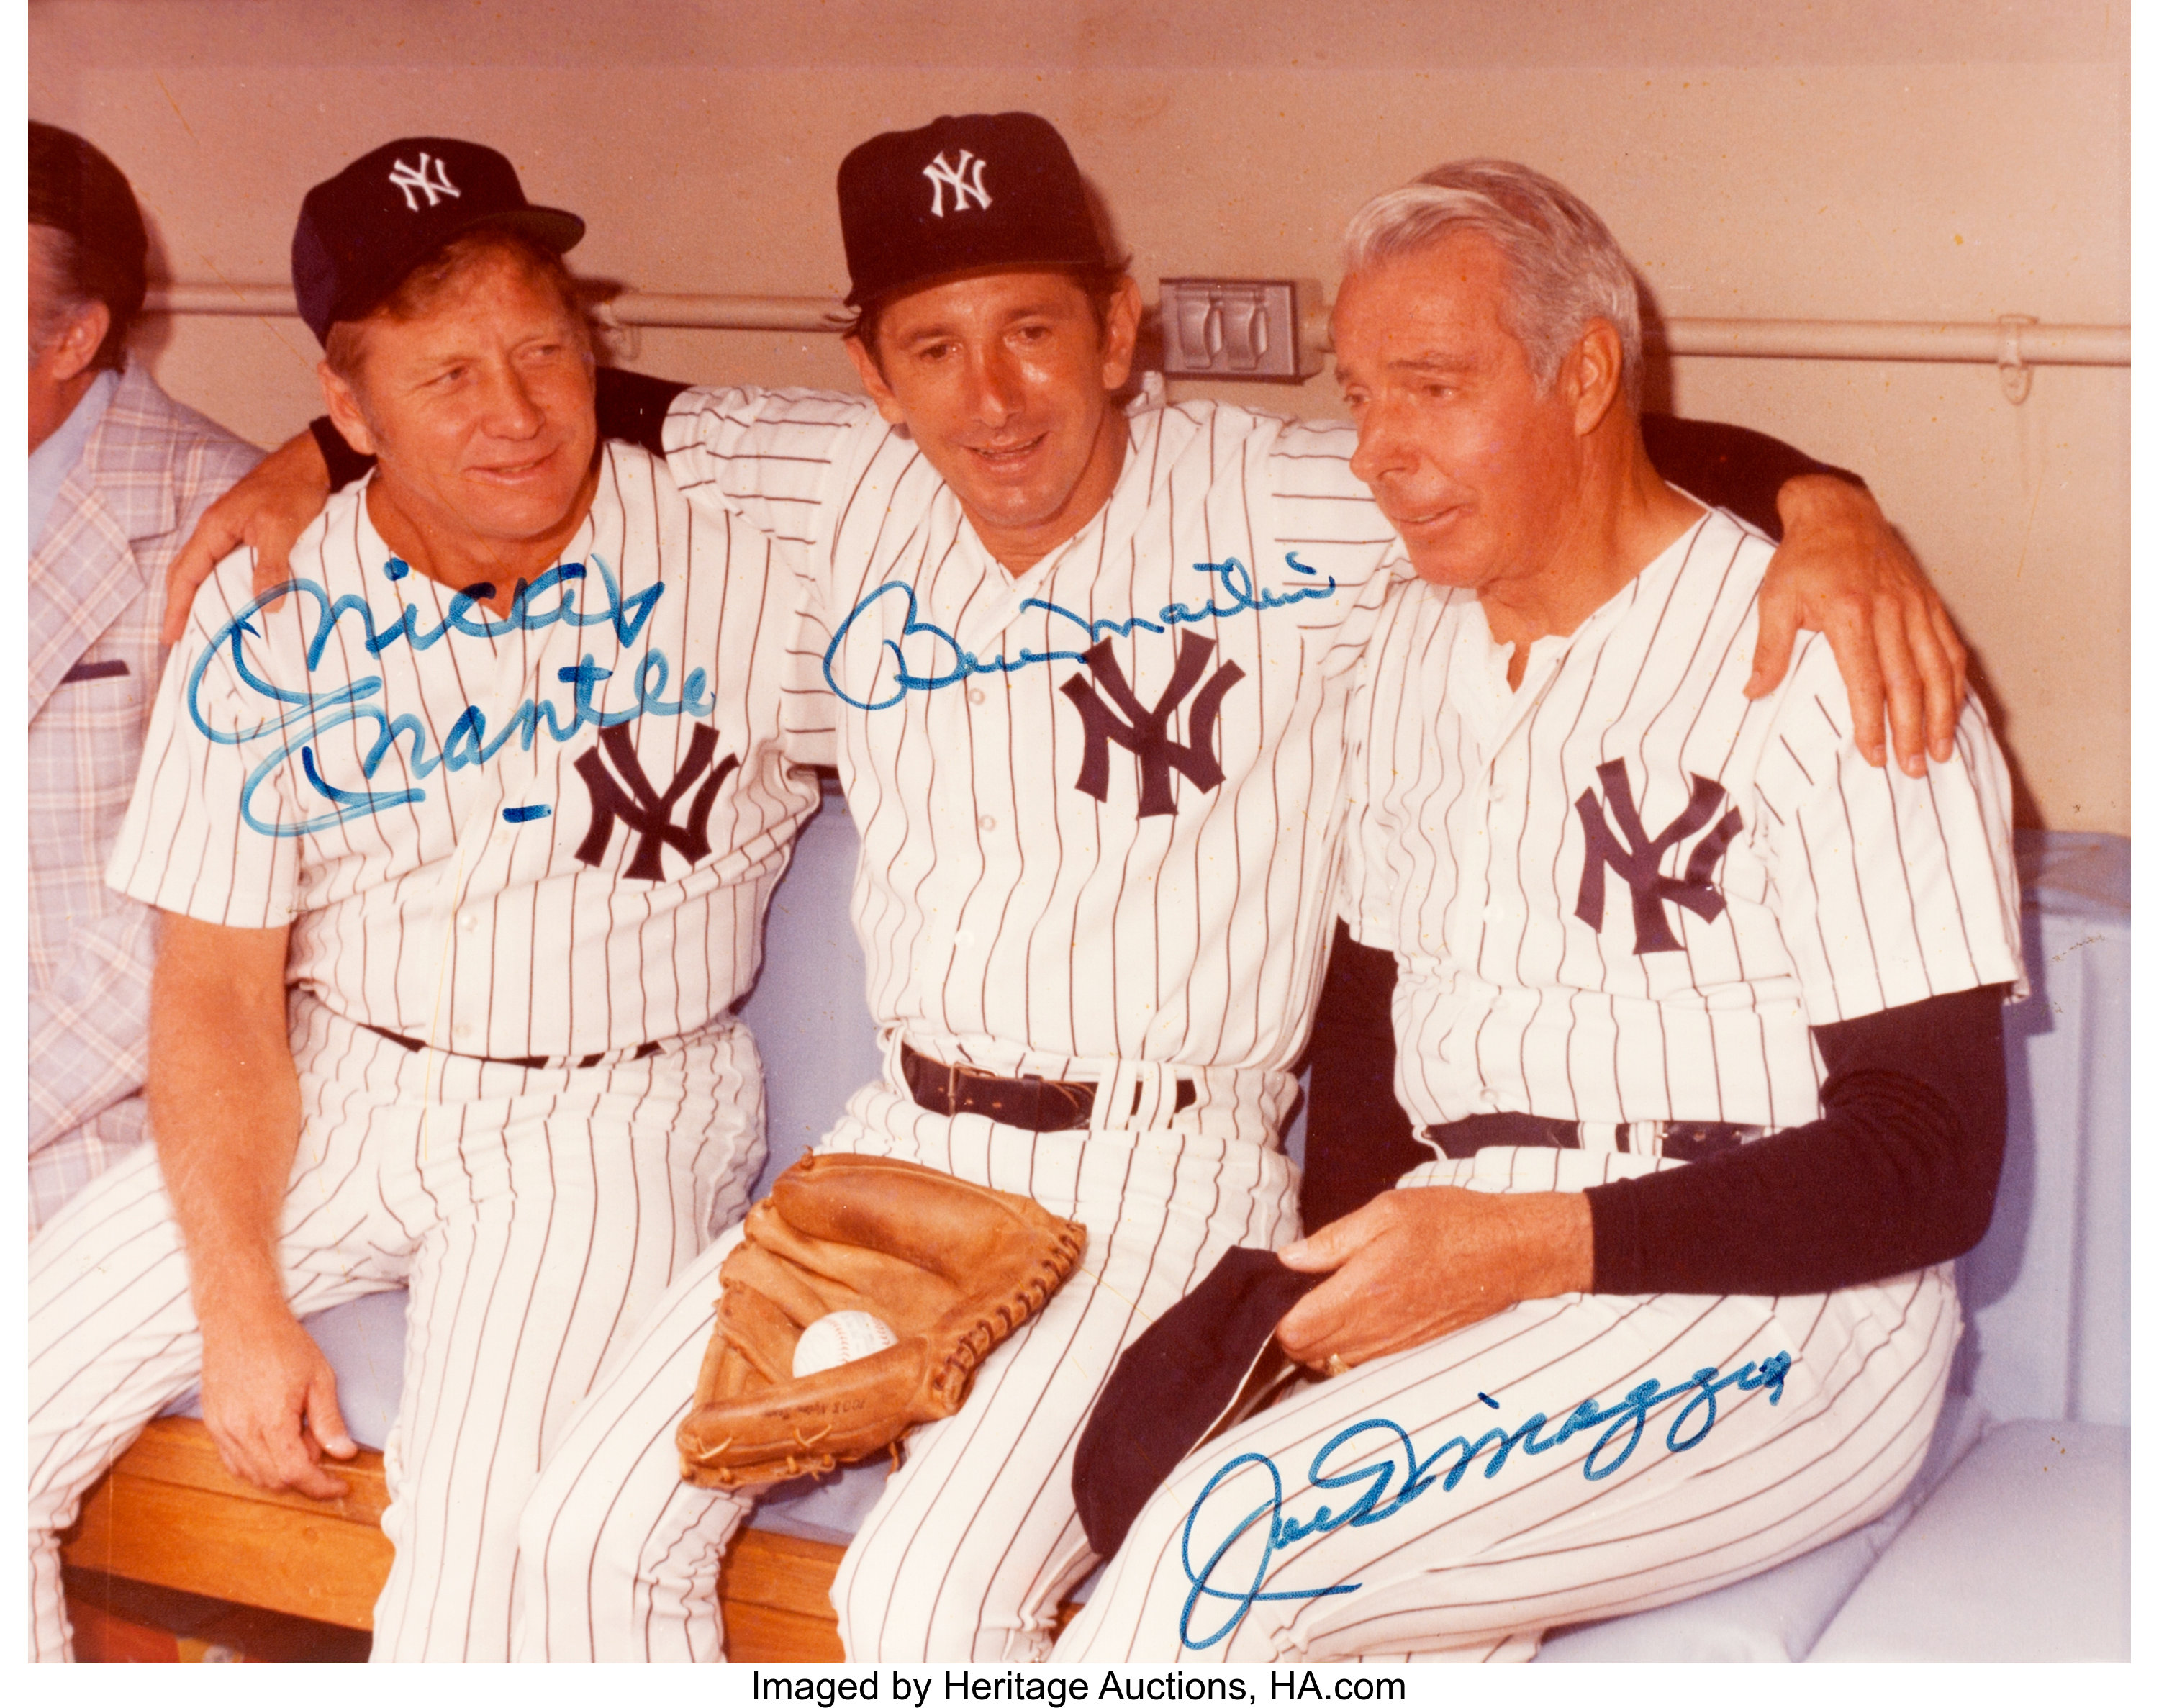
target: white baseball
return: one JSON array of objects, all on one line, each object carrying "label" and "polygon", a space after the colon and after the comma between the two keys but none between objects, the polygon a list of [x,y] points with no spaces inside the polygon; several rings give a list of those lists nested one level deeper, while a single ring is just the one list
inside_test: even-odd
[{"label": "white baseball", "polygon": [[793,1355],[792,1374],[800,1379],[860,1359],[895,1344],[898,1338],[891,1326],[880,1318],[863,1311],[834,1312],[811,1322],[802,1331]]}]

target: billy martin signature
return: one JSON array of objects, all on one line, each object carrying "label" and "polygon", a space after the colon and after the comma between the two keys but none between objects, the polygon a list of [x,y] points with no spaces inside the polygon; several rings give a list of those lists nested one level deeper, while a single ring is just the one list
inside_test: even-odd
[{"label": "billy martin signature", "polygon": [[[1338,587],[1335,577],[1280,590],[1256,587],[1250,570],[1233,556],[1223,562],[1194,563],[1193,570],[1217,579],[1204,603],[1170,603],[1151,618],[1090,619],[1051,601],[1033,598],[1021,602],[1020,610],[1038,609],[1074,626],[1083,635],[1070,645],[1038,650],[1023,646],[1014,656],[979,656],[961,646],[951,632],[919,619],[916,591],[904,581],[886,581],[870,590],[841,623],[824,657],[824,680],[845,704],[872,712],[898,705],[909,694],[948,687],[979,675],[1008,674],[1030,665],[1056,661],[1085,662],[1086,651],[1107,636],[1130,637],[1136,630],[1160,634],[1174,627],[1330,598]],[[854,624],[882,604],[902,613],[899,634],[882,639],[866,682],[842,683],[835,665]],[[1320,572],[1287,552],[1289,568],[1301,577],[1317,577]]]}]

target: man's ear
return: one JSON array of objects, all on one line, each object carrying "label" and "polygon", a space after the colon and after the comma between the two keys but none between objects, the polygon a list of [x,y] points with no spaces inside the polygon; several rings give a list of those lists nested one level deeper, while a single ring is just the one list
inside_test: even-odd
[{"label": "man's ear", "polygon": [[111,308],[101,299],[91,298],[69,322],[51,349],[54,380],[63,385],[83,374],[94,360],[111,325]]},{"label": "man's ear", "polygon": [[1122,387],[1130,375],[1143,307],[1140,287],[1132,277],[1126,274],[1118,281],[1107,314],[1103,339],[1103,382],[1105,390],[1113,393]]},{"label": "man's ear", "polygon": [[882,417],[893,425],[904,426],[906,418],[876,359],[860,338],[851,334],[843,340],[844,346],[854,364],[866,391],[877,406]]},{"label": "man's ear", "polygon": [[1611,323],[1599,317],[1591,319],[1567,359],[1566,376],[1574,411],[1574,427],[1578,437],[1593,432],[1620,397],[1623,350],[1618,334]]},{"label": "man's ear", "polygon": [[326,361],[318,364],[317,370],[329,417],[349,446],[363,455],[375,455],[379,453],[355,391]]}]

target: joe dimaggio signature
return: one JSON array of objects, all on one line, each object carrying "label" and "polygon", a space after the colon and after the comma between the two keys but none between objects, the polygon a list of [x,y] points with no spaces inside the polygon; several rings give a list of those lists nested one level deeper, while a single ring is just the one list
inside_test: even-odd
[{"label": "joe dimaggio signature", "polygon": [[[1716,1424],[1720,1391],[1768,1390],[1768,1404],[1778,1405],[1794,1357],[1780,1353],[1724,1374],[1708,1366],[1667,1387],[1649,1378],[1607,1407],[1585,1399],[1549,1436],[1540,1437],[1550,1419],[1540,1411],[1511,1431],[1492,1428],[1473,1441],[1458,1434],[1421,1460],[1408,1431],[1390,1419],[1371,1417],[1350,1425],[1326,1441],[1312,1457],[1307,1478],[1312,1490],[1349,1492],[1349,1503],[1339,1510],[1324,1504],[1302,1519],[1283,1512],[1282,1477],[1271,1458],[1256,1452],[1239,1454],[1220,1467],[1202,1490],[1183,1526],[1181,1560],[1191,1588],[1179,1620],[1183,1645],[1202,1650],[1225,1638],[1256,1602],[1304,1600],[1350,1592],[1359,1584],[1290,1589],[1265,1587],[1275,1552],[1315,1534],[1381,1523],[1435,1486],[1452,1493],[1479,1454],[1494,1448],[1483,1474],[1495,1478],[1516,1448],[1530,1456],[1552,1451],[1578,1434],[1605,1426],[1582,1462],[1584,1478],[1596,1483],[1618,1471],[1635,1451],[1652,1410],[1687,1395],[1664,1436],[1668,1452],[1682,1452],[1701,1444]],[[1240,1468],[1261,1467],[1268,1493],[1251,1508],[1227,1520],[1227,1531],[1196,1564],[1203,1512],[1211,1536],[1223,1515],[1208,1510],[1210,1499]],[[1227,1589],[1211,1581],[1228,1552],[1245,1534],[1265,1526],[1248,1582]],[[1193,1620],[1203,1601],[1228,1603],[1223,1622],[1204,1634],[1193,1635]],[[1378,1456],[1338,1471],[1328,1468],[1375,1452],[1374,1434],[1385,1437]],[[1457,1456],[1442,1474],[1440,1462],[1451,1452]]]}]

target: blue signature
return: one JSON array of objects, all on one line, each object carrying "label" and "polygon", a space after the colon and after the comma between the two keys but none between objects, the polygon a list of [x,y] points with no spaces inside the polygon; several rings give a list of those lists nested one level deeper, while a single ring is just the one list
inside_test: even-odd
[{"label": "blue signature", "polygon": [[[423,789],[344,788],[324,778],[315,747],[329,732],[351,722],[371,724],[375,736],[361,762],[361,775],[370,784],[401,740],[408,743],[406,771],[415,782],[444,767],[453,771],[492,762],[514,737],[528,752],[542,730],[557,743],[570,742],[587,728],[603,728],[642,717],[708,717],[714,708],[705,669],[691,668],[676,699],[665,697],[673,669],[665,651],[648,647],[634,674],[634,703],[606,712],[594,697],[614,675],[588,654],[555,674],[572,691],[567,712],[551,696],[528,696],[491,732],[483,709],[468,703],[437,743],[428,723],[412,712],[390,713],[381,675],[366,675],[320,691],[282,687],[262,676],[246,657],[242,636],[261,636],[254,619],[267,605],[291,593],[313,603],[314,616],[304,655],[307,670],[315,671],[339,622],[357,618],[360,641],[374,658],[400,644],[425,652],[453,634],[487,639],[561,624],[570,627],[611,626],[622,647],[633,645],[666,589],[660,581],[626,597],[606,562],[593,553],[603,596],[595,609],[582,609],[578,597],[589,587],[584,563],[558,564],[531,582],[519,581],[507,615],[494,619],[481,603],[494,593],[484,582],[454,594],[443,621],[430,629],[411,603],[384,629],[365,598],[349,593],[334,599],[318,582],[298,577],[261,594],[220,629],[191,670],[185,691],[188,714],[205,739],[226,746],[270,745],[243,783],[239,805],[243,822],[265,836],[294,837],[427,798]],[[245,731],[213,727],[200,703],[204,679],[214,663],[229,656],[231,674],[267,703],[270,715]],[[257,788],[298,753],[303,776],[329,807],[294,824],[265,819],[253,807]],[[410,569],[394,557],[384,567],[394,582]]]},{"label": "blue signature", "polygon": [[[1039,609],[1074,624],[1087,635],[1085,644],[1043,651],[1022,647],[1015,657],[981,657],[964,649],[948,630],[919,619],[916,594],[907,582],[887,581],[866,593],[840,625],[824,657],[824,679],[844,703],[864,710],[878,711],[899,703],[909,691],[933,691],[979,675],[1008,674],[1033,665],[1059,661],[1083,662],[1087,649],[1108,636],[1127,638],[1137,629],[1159,634],[1171,628],[1331,597],[1338,587],[1334,578],[1282,591],[1255,587],[1250,570],[1234,556],[1220,563],[1196,562],[1192,568],[1219,581],[1203,605],[1173,603],[1162,607],[1155,618],[1090,619],[1051,601],[1033,598],[1021,602],[1020,610]],[[903,603],[899,638],[884,638],[866,699],[850,691],[835,675],[834,663],[852,625],[880,602],[894,595]],[[1291,552],[1285,554],[1291,570],[1308,578],[1320,572]],[[892,691],[878,696],[888,655],[892,668]]]},{"label": "blue signature", "polygon": [[[1451,1493],[1487,1447],[1496,1448],[1483,1470],[1488,1479],[1496,1476],[1516,1447],[1530,1456],[1549,1452],[1582,1432],[1607,1425],[1583,1461],[1582,1475],[1593,1483],[1614,1474],[1632,1456],[1652,1409],[1684,1395],[1691,1395],[1674,1418],[1664,1440],[1668,1451],[1679,1453],[1699,1445],[1716,1422],[1718,1392],[1732,1387],[1746,1393],[1767,1387],[1772,1406],[1778,1403],[1793,1355],[1782,1352],[1721,1376],[1716,1367],[1706,1367],[1668,1388],[1649,1378],[1608,1407],[1587,1399],[1545,1440],[1537,1436],[1550,1420],[1540,1411],[1510,1431],[1493,1428],[1473,1441],[1458,1434],[1421,1461],[1407,1431],[1390,1420],[1372,1417],[1351,1425],[1325,1441],[1311,1460],[1309,1483],[1316,1489],[1357,1491],[1339,1513],[1324,1504],[1303,1520],[1283,1514],[1282,1476],[1270,1457],[1253,1452],[1235,1456],[1209,1480],[1182,1527],[1181,1556],[1190,1587],[1178,1628],[1183,1646],[1202,1650],[1226,1638],[1256,1602],[1305,1600],[1351,1592],[1358,1583],[1313,1589],[1263,1589],[1273,1553],[1315,1534],[1381,1522],[1435,1486]],[[1193,1566],[1193,1535],[1204,1507],[1224,1482],[1245,1466],[1262,1467],[1270,1493],[1241,1517],[1199,1566]],[[1262,1523],[1265,1527],[1249,1584],[1233,1589],[1219,1588],[1209,1580],[1234,1544]],[[1373,1432],[1387,1437],[1385,1457],[1347,1470],[1328,1471],[1328,1462],[1338,1449]],[[1228,1615],[1216,1629],[1195,1638],[1192,1619],[1204,1598],[1230,1602]],[[1442,1478],[1434,1469],[1450,1452],[1458,1454]]]}]

